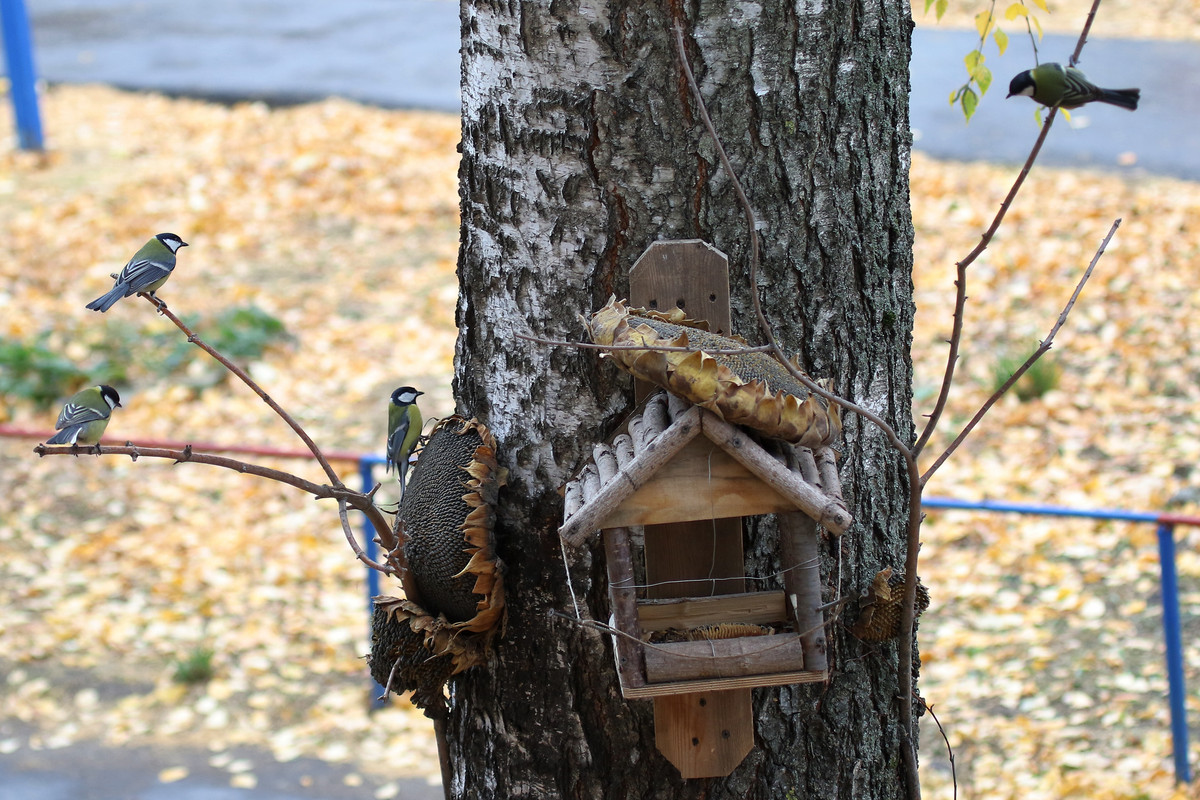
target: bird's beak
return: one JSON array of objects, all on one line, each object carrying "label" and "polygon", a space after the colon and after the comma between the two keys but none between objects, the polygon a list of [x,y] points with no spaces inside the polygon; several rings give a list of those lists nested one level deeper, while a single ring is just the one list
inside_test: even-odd
[{"label": "bird's beak", "polygon": [[180,247],[184,247],[189,246],[188,243],[184,242],[181,242]]}]

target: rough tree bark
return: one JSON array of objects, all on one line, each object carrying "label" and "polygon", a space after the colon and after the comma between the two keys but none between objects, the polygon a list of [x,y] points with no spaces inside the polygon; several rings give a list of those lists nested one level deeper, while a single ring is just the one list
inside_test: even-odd
[{"label": "rough tree bark", "polygon": [[[892,798],[904,796],[897,715],[895,643],[867,647],[834,622],[830,627],[830,683],[755,690],[756,748],[729,778],[686,781],[656,752],[650,703],[621,699],[608,639],[576,625],[555,530],[561,519],[560,487],[632,403],[631,381],[591,351],[555,348],[515,338],[515,334],[580,339],[578,315],[626,292],[628,270],[647,245],[658,239],[703,238],[730,255],[735,331],[758,343],[746,277],[748,241],[741,212],[697,115],[675,56],[671,25],[680,23],[704,97],[757,214],[764,249],[759,291],[777,334],[815,376],[831,376],[838,392],[878,412],[910,438],[911,225],[908,198],[908,71],[911,23],[908,3],[891,0],[653,2],[622,0],[595,3],[463,0],[463,123],[456,395],[462,412],[477,415],[494,431],[511,478],[502,498],[498,532],[499,552],[507,564],[508,627],[489,669],[472,670],[451,682],[449,734],[455,797]],[[846,418],[841,473],[857,524],[843,539],[823,541],[826,600],[860,591],[883,565],[901,566],[906,502],[902,464],[878,432],[854,417]],[[608,619],[601,547],[571,556],[575,593],[594,619]],[[767,524],[747,529],[747,551],[766,575],[775,544]]]}]

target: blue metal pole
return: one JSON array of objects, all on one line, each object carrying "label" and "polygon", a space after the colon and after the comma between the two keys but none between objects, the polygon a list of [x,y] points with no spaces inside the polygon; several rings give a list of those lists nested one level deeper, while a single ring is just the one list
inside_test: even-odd
[{"label": "blue metal pole", "polygon": [[[372,621],[374,610],[373,598],[381,593],[380,577],[377,570],[366,567],[366,578],[368,622],[368,631],[372,631]],[[359,469],[363,493],[369,493],[374,486],[373,467],[378,459],[364,456],[359,462]],[[375,532],[370,520],[364,515],[364,552],[370,560],[378,562],[378,546],[375,540]],[[373,710],[386,706],[385,688],[372,678],[372,688],[371,706]]]},{"label": "blue metal pole", "polygon": [[1169,685],[1169,700],[1175,774],[1177,782],[1192,782],[1188,760],[1188,730],[1185,699],[1186,694],[1183,666],[1183,655],[1175,551],[1174,524],[1160,523],[1157,528],[1160,560],[1164,634],[1166,646],[1166,662]]},{"label": "blue metal pole", "polygon": [[973,510],[1034,515],[1114,520],[1156,524],[1158,536],[1166,661],[1169,686],[1169,702],[1174,764],[1177,782],[1191,783],[1191,775],[1188,760],[1188,733],[1182,640],[1175,552],[1174,528],[1176,524],[1198,524],[1197,518],[1112,509],[1079,509],[1047,505],[1014,503],[999,501],[971,501],[925,496],[922,504],[926,509]]},{"label": "blue metal pole", "polygon": [[36,78],[32,53],[32,40],[28,16],[24,0],[0,0],[0,26],[3,30],[3,41],[19,147],[25,150],[40,150],[44,148],[43,136],[35,84]]}]

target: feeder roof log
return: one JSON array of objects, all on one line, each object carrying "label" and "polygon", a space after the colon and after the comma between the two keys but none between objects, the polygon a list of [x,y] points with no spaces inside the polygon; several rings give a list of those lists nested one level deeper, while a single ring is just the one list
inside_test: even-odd
[{"label": "feeder roof log", "polygon": [[607,443],[595,445],[593,458],[565,489],[565,520],[559,532],[566,542],[576,547],[599,529],[800,510],[832,532],[841,534],[853,523],[842,497],[834,453],[827,445],[812,449],[778,443],[778,453],[770,453],[743,431],[708,410],[662,392],[648,399],[642,411],[631,418],[626,429]]}]

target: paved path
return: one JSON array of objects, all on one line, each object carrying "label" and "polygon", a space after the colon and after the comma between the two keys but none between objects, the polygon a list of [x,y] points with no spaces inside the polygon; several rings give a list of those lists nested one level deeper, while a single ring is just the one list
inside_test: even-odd
[{"label": "paved path", "polygon": [[[284,103],[337,95],[387,107],[458,111],[459,47],[458,4],[455,0],[222,0],[193,3],[174,0],[27,0],[34,27],[39,73],[52,82],[97,82],[228,100],[251,97]],[[1200,180],[1200,48],[1192,43],[1093,39],[1085,50],[1082,66],[1097,83],[1118,88],[1133,84],[1143,89],[1143,106],[1134,114],[1105,105],[1076,110],[1072,127],[1058,123],[1043,152],[1043,163],[1153,172]],[[918,149],[938,157],[1001,162],[1023,161],[1036,135],[1032,101],[1024,98],[1004,99],[1010,77],[1033,63],[1029,42],[1014,34],[1007,54],[1000,58],[992,44],[984,49],[996,80],[970,126],[946,100],[963,78],[962,57],[978,43],[973,33],[921,29],[914,34],[912,121]],[[1046,36],[1040,48],[1042,59],[1065,61],[1074,45],[1073,37]]]},{"label": "paved path", "polygon": [[[232,788],[230,770],[213,767],[209,763],[213,754],[203,749],[128,747],[113,750],[87,741],[58,749],[32,750],[26,747],[0,757],[0,800],[361,800],[373,797],[385,782],[368,778],[345,780],[353,770],[344,764],[332,764],[312,759],[299,759],[284,763],[276,762],[269,752],[238,747],[229,754],[245,765],[258,781],[254,789]],[[394,800],[442,800],[442,788],[417,778],[396,781]],[[159,782],[160,771],[176,767],[186,767],[188,777],[169,783]]]}]

